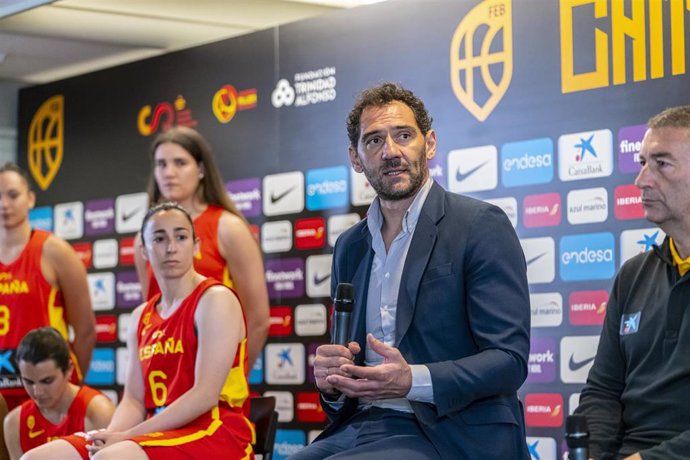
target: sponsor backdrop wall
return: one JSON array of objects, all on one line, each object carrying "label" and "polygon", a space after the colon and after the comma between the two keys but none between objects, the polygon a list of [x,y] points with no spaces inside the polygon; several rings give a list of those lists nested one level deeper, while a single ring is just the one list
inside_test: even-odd
[{"label": "sponsor backdrop wall", "polygon": [[19,161],[34,177],[39,206],[30,215],[35,226],[51,229],[74,245],[88,268],[91,294],[98,321],[98,344],[86,382],[117,392],[124,380],[124,331],[130,310],[142,300],[133,267],[132,240],[148,204],[143,190],[149,169],[148,147],[155,133],[175,124],[198,128],[212,143],[229,191],[254,227],[264,252],[271,305],[271,331],[262,361],[250,372],[254,391],[277,396],[280,416],[276,458],[282,458],[310,440],[323,426],[325,418],[318,405],[310,364],[316,346],[327,341],[331,251],[338,234],[362,217],[374,195],[364,178],[349,169],[344,121],[358,90],[384,79],[402,82],[426,101],[438,133],[439,151],[430,171],[445,188],[493,202],[505,210],[519,234],[525,254],[532,297],[532,345],[528,379],[519,394],[525,403],[530,448],[535,458],[552,459],[561,455],[564,418],[573,410],[593,359],[614,273],[623,261],[661,241],[664,235],[643,218],[638,190],[632,184],[640,165],[635,161],[648,117],[667,106],[689,103],[687,33],[690,17],[685,1],[580,0],[460,1],[394,2],[351,10],[21,91],[19,108]]}]

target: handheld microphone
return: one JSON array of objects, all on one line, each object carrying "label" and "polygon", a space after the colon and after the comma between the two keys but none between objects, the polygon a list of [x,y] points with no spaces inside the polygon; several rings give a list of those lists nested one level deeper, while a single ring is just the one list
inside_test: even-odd
[{"label": "handheld microphone", "polygon": [[571,415],[567,417],[566,422],[565,438],[569,451],[569,460],[589,460],[589,432],[587,424],[586,417],[582,415]]},{"label": "handheld microphone", "polygon": [[352,284],[348,283],[339,283],[336,288],[335,296],[333,300],[334,304],[334,315],[332,329],[332,338],[331,343],[347,346],[350,340],[350,326],[352,313],[354,302],[354,289]]}]

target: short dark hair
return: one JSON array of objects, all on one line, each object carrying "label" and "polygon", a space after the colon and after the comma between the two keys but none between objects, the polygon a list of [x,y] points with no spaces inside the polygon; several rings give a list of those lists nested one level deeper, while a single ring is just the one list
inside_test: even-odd
[{"label": "short dark hair", "polygon": [[150,152],[151,164],[151,169],[147,187],[149,201],[152,205],[158,203],[164,198],[156,182],[154,174],[156,149],[163,143],[172,143],[181,147],[191,155],[198,164],[204,166],[204,173],[199,182],[200,193],[204,203],[214,204],[223,208],[246,222],[246,220],[226,191],[220,171],[216,164],[210,144],[206,140],[199,132],[191,128],[183,126],[175,126],[159,134],[153,141]]},{"label": "short dark hair", "polygon": [[189,213],[181,206],[175,202],[170,201],[157,204],[149,209],[143,219],[140,231],[141,239],[143,245],[146,246],[144,236],[144,231],[148,222],[155,214],[166,211],[175,210],[182,212],[187,219],[191,227],[193,240],[196,241],[196,235],[193,221]]},{"label": "short dark hair", "polygon": [[670,107],[649,119],[648,124],[648,129],[664,128],[668,127],[675,128],[690,128],[690,105],[686,105],[684,106]]},{"label": "short dark hair", "polygon": [[413,92],[403,87],[399,84],[390,82],[384,82],[366,89],[359,94],[357,98],[354,106],[347,118],[347,130],[349,139],[351,146],[356,147],[361,133],[361,127],[360,125],[362,112],[367,108],[372,106],[377,107],[381,107],[396,101],[400,101],[409,107],[413,113],[418,127],[425,136],[431,128],[433,119],[430,116],[422,100],[416,96]]},{"label": "short dark hair", "polygon": [[57,366],[64,374],[69,369],[71,364],[69,347],[63,336],[53,327],[49,326],[31,330],[23,337],[17,348],[15,358],[17,365],[21,360],[35,365],[46,360],[54,360]]},{"label": "short dark hair", "polygon": [[20,167],[16,164],[12,162],[5,162],[0,168],[0,174],[7,172],[14,172],[18,174],[22,178],[26,185],[29,191],[32,191],[32,187],[30,179],[28,173],[24,169]]}]

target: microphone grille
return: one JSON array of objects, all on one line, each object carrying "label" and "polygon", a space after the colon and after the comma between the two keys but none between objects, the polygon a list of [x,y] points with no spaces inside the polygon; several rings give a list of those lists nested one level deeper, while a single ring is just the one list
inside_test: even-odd
[{"label": "microphone grille", "polygon": [[588,433],[588,429],[586,417],[583,415],[569,415],[566,420],[566,433],[572,433],[570,434],[579,433]]},{"label": "microphone grille", "polygon": [[354,302],[354,288],[352,284],[348,283],[339,283],[336,287],[336,289],[334,301],[339,302],[343,302],[350,303]]}]

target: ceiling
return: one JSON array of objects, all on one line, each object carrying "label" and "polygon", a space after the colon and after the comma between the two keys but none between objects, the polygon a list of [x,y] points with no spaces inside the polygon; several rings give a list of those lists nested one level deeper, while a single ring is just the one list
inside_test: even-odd
[{"label": "ceiling", "polygon": [[216,41],[327,13],[335,10],[373,3],[382,0],[55,0],[0,0],[0,81],[12,82],[24,85],[45,83],[186,48]]}]

